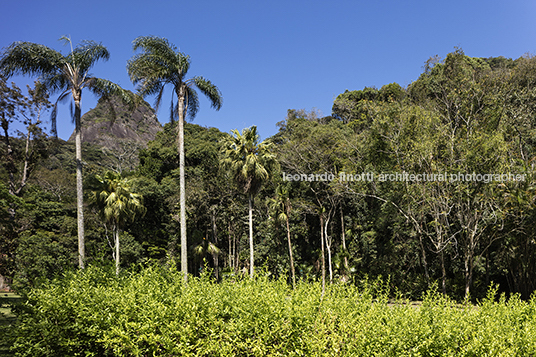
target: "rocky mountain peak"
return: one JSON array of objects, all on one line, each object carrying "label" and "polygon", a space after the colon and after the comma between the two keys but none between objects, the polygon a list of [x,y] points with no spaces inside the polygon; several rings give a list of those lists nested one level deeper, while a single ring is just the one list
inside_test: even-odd
[{"label": "rocky mountain peak", "polygon": [[[158,121],[155,113],[148,103],[144,101],[133,110],[118,97],[113,97],[107,100],[100,99],[97,106],[83,115],[81,119],[81,133],[82,143],[87,143],[99,146],[108,156],[115,157],[118,161],[118,165],[122,165],[124,169],[133,169],[138,163],[138,150],[146,147],[148,142],[154,139],[158,131],[162,130],[162,126]],[[68,141],[75,141],[75,133],[73,132]]]}]

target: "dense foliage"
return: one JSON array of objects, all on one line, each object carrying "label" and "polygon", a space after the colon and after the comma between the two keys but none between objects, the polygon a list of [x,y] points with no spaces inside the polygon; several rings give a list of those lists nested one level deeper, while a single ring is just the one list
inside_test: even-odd
[{"label": "dense foliage", "polygon": [[[458,49],[442,60],[430,58],[419,78],[405,89],[395,83],[341,93],[334,101],[332,116],[322,117],[316,113],[292,109],[278,125],[280,131],[269,140],[280,169],[252,197],[222,164],[222,144],[231,136],[216,129],[186,123],[184,127],[188,269],[195,277],[210,266],[216,279],[242,275],[249,270],[249,198],[253,199],[254,266],[263,266],[273,277],[292,276],[291,256],[296,279],[322,280],[325,286],[338,281],[352,282],[366,277],[387,277],[403,296],[417,299],[434,284],[453,299],[484,297],[490,283],[497,283],[501,292],[518,293],[527,300],[536,288],[536,246],[532,238],[536,220],[533,166],[535,156],[536,58],[527,56],[514,60],[502,58],[470,58]],[[21,292],[68,270],[76,265],[76,205],[74,145],[47,138],[35,120],[27,122],[28,132],[15,137],[8,126],[15,120],[23,121],[22,111],[32,105],[30,98],[24,105],[19,90],[3,84],[1,113],[6,130],[1,142],[0,197],[0,270]],[[140,165],[133,171],[120,173],[130,181],[132,192],[142,195],[147,214],[125,224],[120,235],[120,263],[123,268],[140,263],[180,264],[179,169],[176,122],[166,124],[155,140],[139,152]],[[100,218],[98,209],[85,206],[86,262],[112,265],[114,255],[113,226]],[[104,176],[111,166],[104,152],[86,144],[84,153],[85,195],[91,195],[88,184],[95,175]],[[284,205],[274,203],[284,191]],[[24,186],[19,185],[25,171]]]},{"label": "dense foliage", "polygon": [[15,337],[14,350],[17,356],[326,356],[526,356],[536,354],[536,301],[523,302],[516,296],[507,300],[503,296],[496,302],[493,289],[479,305],[459,305],[439,294],[430,292],[423,296],[422,305],[414,306],[399,300],[388,302],[389,288],[380,281],[364,281],[358,285],[335,284],[328,287],[322,299],[320,284],[300,282],[293,291],[284,280],[272,280],[258,274],[255,279],[227,279],[217,284],[206,274],[185,284],[180,273],[172,266],[166,269],[153,267],[115,277],[113,271],[92,267],[73,273],[31,292],[19,315],[20,325]]}]

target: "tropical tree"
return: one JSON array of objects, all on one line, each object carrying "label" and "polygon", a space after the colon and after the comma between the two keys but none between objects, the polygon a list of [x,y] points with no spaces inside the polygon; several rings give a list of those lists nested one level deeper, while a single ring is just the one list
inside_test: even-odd
[{"label": "tropical tree", "polygon": [[221,150],[222,154],[222,163],[230,172],[235,181],[248,197],[249,211],[249,235],[250,257],[250,277],[253,277],[254,271],[253,222],[252,216],[253,202],[255,196],[269,178],[278,165],[273,149],[273,144],[268,141],[259,142],[259,137],[256,126],[244,129],[241,134],[237,129],[231,131],[233,135],[223,141]]},{"label": "tropical tree", "polygon": [[275,197],[270,199],[269,203],[274,214],[276,222],[280,222],[284,221],[286,224],[287,237],[290,263],[291,273],[293,288],[295,288],[295,272],[292,248],[290,228],[289,220],[290,214],[292,207],[289,192],[288,186],[280,185],[276,187],[275,193]]},{"label": "tropical tree", "polygon": [[156,95],[155,108],[159,108],[165,86],[170,84],[177,99],[177,103],[171,102],[170,118],[172,122],[178,119],[178,125],[177,142],[179,157],[180,205],[181,249],[181,269],[184,275],[184,279],[187,280],[187,247],[185,178],[184,169],[185,165],[184,142],[184,119],[187,113],[192,120],[195,116],[199,108],[199,102],[196,88],[210,100],[212,108],[219,110],[222,105],[222,97],[218,88],[208,80],[201,76],[197,76],[187,79],[186,75],[190,66],[190,57],[181,52],[166,39],[150,36],[140,36],[133,41],[133,47],[134,51],[141,49],[141,53],[135,55],[128,61],[127,69],[132,82],[138,86],[139,93],[143,96]]},{"label": "tropical tree", "polygon": [[115,248],[116,275],[119,273],[120,255],[120,248],[119,235],[126,223],[134,220],[137,215],[145,215],[146,209],[143,204],[143,197],[139,194],[132,192],[132,182],[127,178],[122,178],[120,174],[109,171],[102,176],[96,175],[92,185],[92,201],[98,209],[101,217],[105,222],[111,224],[114,236]]},{"label": "tropical tree", "polygon": [[[35,81],[35,86],[33,89],[27,86],[28,96],[24,97],[18,110],[18,118],[26,127],[26,134],[19,133],[23,138],[25,143],[22,155],[23,159],[22,165],[20,171],[20,177],[18,185],[14,190],[14,194],[19,195],[25,187],[39,160],[47,156],[47,152],[45,143],[46,135],[41,125],[43,115],[52,106],[46,89],[39,81]],[[13,174],[15,172],[10,172],[10,187],[15,188],[15,184]],[[8,144],[8,133],[5,133],[5,139]]]},{"label": "tropical tree", "polygon": [[10,124],[14,121],[19,108],[23,106],[23,96],[20,89],[13,83],[9,87],[4,76],[0,75],[0,125],[4,134],[3,139],[6,150],[5,155],[5,163],[2,164],[8,172],[9,180],[9,184],[8,188],[11,195],[15,195],[16,193],[14,174],[16,170],[16,166],[13,158],[14,154],[9,135]]},{"label": "tropical tree", "polygon": [[[201,265],[200,268],[202,269],[205,267],[202,265],[206,264],[206,257],[207,253],[211,255],[216,262],[217,257],[222,251],[212,242],[205,237],[203,237],[201,243],[194,247],[194,253],[198,258]],[[217,270],[216,272],[216,279],[217,277]]]},{"label": "tropical tree", "polygon": [[40,76],[40,80],[51,93],[60,93],[52,111],[52,131],[57,134],[56,128],[57,102],[66,101],[71,94],[74,105],[73,119],[75,124],[76,166],[78,238],[79,254],[79,267],[84,268],[85,254],[83,204],[82,167],[81,132],[81,99],[83,89],[87,89],[100,97],[107,97],[113,94],[119,95],[126,101],[132,103],[133,99],[132,94],[110,81],[94,77],[90,72],[91,68],[100,60],[108,60],[110,55],[108,50],[102,44],[91,41],[83,41],[77,46],[73,48],[70,38],[62,37],[67,43],[71,44],[71,52],[65,55],[44,45],[28,42],[13,42],[0,56],[0,73],[7,77],[14,75],[35,75]]}]

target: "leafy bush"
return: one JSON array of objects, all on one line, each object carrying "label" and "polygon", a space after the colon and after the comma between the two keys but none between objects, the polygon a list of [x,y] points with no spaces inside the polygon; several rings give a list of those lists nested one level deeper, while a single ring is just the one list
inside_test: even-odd
[{"label": "leafy bush", "polygon": [[322,299],[320,284],[301,282],[293,291],[283,279],[275,281],[266,278],[225,280],[218,284],[207,277],[191,278],[186,285],[175,268],[148,267],[116,278],[112,272],[96,267],[90,267],[85,270],[67,274],[46,287],[32,290],[24,307],[19,313],[19,323],[14,351],[17,356],[492,356],[523,356],[536,354],[536,336],[535,299],[525,303],[515,296],[507,300],[504,296],[495,302],[495,290],[479,305],[460,305],[436,293],[429,292],[418,307],[403,301],[389,302],[385,284],[380,281],[364,283],[360,288],[350,285],[329,285]]}]

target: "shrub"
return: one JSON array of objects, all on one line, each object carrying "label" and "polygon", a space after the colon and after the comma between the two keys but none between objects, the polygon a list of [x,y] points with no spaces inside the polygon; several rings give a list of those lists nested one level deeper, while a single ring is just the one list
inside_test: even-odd
[{"label": "shrub", "polygon": [[328,286],[322,299],[320,284],[301,282],[293,291],[283,279],[274,281],[262,276],[253,279],[230,279],[217,283],[209,279],[208,275],[191,279],[184,285],[181,273],[174,268],[149,267],[115,277],[114,273],[98,267],[89,267],[85,270],[67,274],[46,287],[31,290],[23,310],[19,311],[19,323],[14,351],[19,356],[492,356],[523,356],[536,354],[535,301],[523,302],[516,296],[506,299],[503,295],[496,301],[495,291],[491,290],[487,298],[478,305],[460,305],[434,292],[428,292],[418,307],[401,300],[390,302],[382,281],[366,282],[359,287],[341,284]]}]

